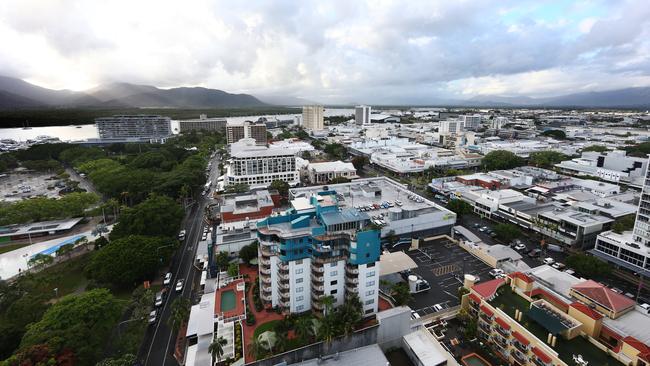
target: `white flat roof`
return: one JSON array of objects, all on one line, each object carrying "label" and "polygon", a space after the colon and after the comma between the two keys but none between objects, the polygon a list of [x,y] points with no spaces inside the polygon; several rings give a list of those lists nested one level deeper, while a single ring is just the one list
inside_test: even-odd
[{"label": "white flat roof", "polygon": [[420,361],[419,365],[426,366],[430,366],[449,365],[447,366],[457,365],[453,358],[448,357],[448,355],[429,331],[425,329],[421,329],[404,336],[403,339]]},{"label": "white flat roof", "polygon": [[193,335],[197,335],[198,336],[213,333],[214,331],[214,314],[215,306],[214,308],[215,294],[213,293],[207,293],[202,296],[199,304],[192,306],[189,319],[186,333],[186,337]]}]

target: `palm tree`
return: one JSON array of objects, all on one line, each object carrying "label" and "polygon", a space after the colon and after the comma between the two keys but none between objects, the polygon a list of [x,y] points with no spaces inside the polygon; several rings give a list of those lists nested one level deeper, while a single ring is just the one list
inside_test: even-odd
[{"label": "palm tree", "polygon": [[336,332],[336,327],[334,323],[334,320],[329,317],[325,317],[322,321],[319,330],[318,338],[327,343],[330,343]]},{"label": "palm tree", "polygon": [[288,334],[285,332],[275,332],[276,338],[275,345],[275,349],[279,352],[283,352],[285,351],[288,344]]},{"label": "palm tree", "polygon": [[296,335],[299,339],[310,340],[313,335],[313,323],[311,318],[307,317],[302,317],[296,322],[295,327],[295,331]]},{"label": "palm tree", "polygon": [[173,329],[174,331],[178,331],[181,325],[189,318],[190,310],[190,303],[188,299],[183,298],[179,297],[174,300],[171,305],[171,314],[168,320],[169,324]]},{"label": "palm tree", "polygon": [[224,352],[223,347],[228,342],[222,337],[217,338],[219,339],[213,340],[213,341],[210,345],[208,350],[211,355],[216,358],[219,363],[220,359]]},{"label": "palm tree", "polygon": [[320,300],[324,307],[324,315],[327,316],[334,303],[335,300],[333,296],[329,295],[323,297],[321,297]]},{"label": "palm tree", "polygon": [[250,355],[256,359],[260,358],[265,352],[266,351],[264,347],[262,345],[258,338],[254,338],[252,343],[248,346],[248,351],[249,355]]}]

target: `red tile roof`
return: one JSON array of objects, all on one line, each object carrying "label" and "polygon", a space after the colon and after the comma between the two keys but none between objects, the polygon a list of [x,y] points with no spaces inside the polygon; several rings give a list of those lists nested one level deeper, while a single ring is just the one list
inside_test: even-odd
[{"label": "red tile roof", "polygon": [[492,317],[494,315],[493,311],[492,311],[487,307],[485,305],[481,305],[480,308],[481,311],[485,313],[489,316]]},{"label": "red tile roof", "polygon": [[534,347],[533,346],[532,351],[543,363],[549,363],[552,361],[551,357],[544,353],[543,351],[536,347]]},{"label": "red tile roof", "polygon": [[623,341],[643,354],[647,354],[650,353],[650,347],[641,341],[631,336],[628,336],[623,339]]},{"label": "red tile roof", "polygon": [[496,323],[502,327],[502,328],[506,330],[510,330],[511,327],[510,326],[506,321],[498,317],[496,319]]},{"label": "red tile roof", "polygon": [[614,311],[619,312],[634,306],[636,302],[620,294],[614,292],[595,281],[591,280],[588,280],[577,284],[572,287],[575,291],[597,302],[607,308]]},{"label": "red tile roof", "polygon": [[595,320],[600,320],[603,316],[603,315],[595,310],[584,304],[576,301],[570,304],[570,307],[572,307],[584,314]]},{"label": "red tile roof", "polygon": [[469,295],[469,299],[475,302],[480,304],[481,302],[481,300],[476,294],[472,293]]},{"label": "red tile roof", "polygon": [[530,344],[530,342],[525,336],[520,333],[516,331],[514,331],[513,334],[514,337],[521,343],[526,346]]},{"label": "red tile roof", "polygon": [[498,288],[505,283],[505,279],[496,279],[476,284],[471,289],[483,298],[489,298],[493,296]]},{"label": "red tile roof", "polygon": [[521,272],[514,272],[509,275],[509,276],[514,279],[515,278],[519,279],[527,283],[531,283],[535,281],[532,278],[525,274]]}]

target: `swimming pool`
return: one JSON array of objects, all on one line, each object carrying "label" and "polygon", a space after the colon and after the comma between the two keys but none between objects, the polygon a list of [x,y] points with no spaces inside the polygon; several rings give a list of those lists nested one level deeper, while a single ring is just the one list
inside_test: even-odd
[{"label": "swimming pool", "polygon": [[221,296],[220,307],[221,312],[224,312],[229,311],[235,309],[236,301],[235,292],[232,290],[227,290],[223,292],[222,292]]},{"label": "swimming pool", "polygon": [[461,360],[461,363],[466,366],[491,366],[491,364],[477,354],[476,353],[472,353],[463,357]]}]

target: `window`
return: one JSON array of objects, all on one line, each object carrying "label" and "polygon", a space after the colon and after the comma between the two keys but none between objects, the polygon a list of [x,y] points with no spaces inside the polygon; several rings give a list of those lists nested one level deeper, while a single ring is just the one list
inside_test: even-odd
[{"label": "window", "polygon": [[370,299],[370,300],[365,301],[365,305],[370,305],[374,303],[374,299]]},{"label": "window", "polygon": [[331,285],[333,286],[337,284],[337,280],[333,280],[335,281],[331,281],[330,284]]},{"label": "window", "polygon": [[366,273],[366,277],[374,277],[375,273],[375,271],[371,271]]},{"label": "window", "polygon": [[301,283],[303,282],[303,278],[297,278],[295,282],[297,283],[295,284]]},{"label": "window", "polygon": [[336,288],[335,290],[333,290],[329,293],[332,295],[336,294],[337,292]]},{"label": "window", "polygon": [[365,312],[365,314],[368,314],[373,313],[373,309],[367,309]]},{"label": "window", "polygon": [[330,274],[330,276],[336,276],[338,275],[338,271],[331,271]]},{"label": "window", "polygon": [[295,274],[302,274],[303,272],[303,268],[299,268],[295,270]]},{"label": "window", "polygon": [[302,305],[300,305],[296,307],[296,311],[298,311],[298,312],[303,310],[304,308],[304,306]]},{"label": "window", "polygon": [[336,267],[337,266],[337,262],[331,262],[330,265],[330,267]]},{"label": "window", "polygon": [[303,292],[304,288],[302,287],[297,287],[296,289],[296,293],[300,293]]},{"label": "window", "polygon": [[365,292],[367,293],[364,295],[369,296],[376,294],[375,293],[375,291],[374,290],[370,290]]},{"label": "window", "polygon": [[375,285],[375,281],[368,281],[366,284],[367,287],[371,287]]},{"label": "window", "polygon": [[297,296],[296,299],[297,303],[298,301],[302,301],[304,300],[304,296]]},{"label": "window", "polygon": [[301,258],[300,260],[296,260],[295,263],[296,265],[300,265],[304,262],[303,261]]}]

